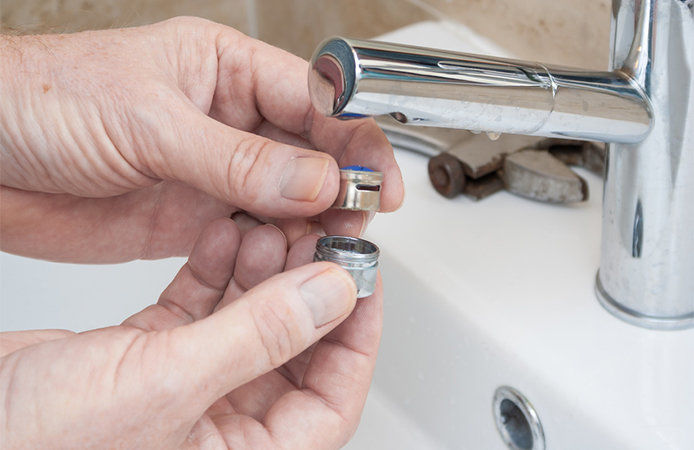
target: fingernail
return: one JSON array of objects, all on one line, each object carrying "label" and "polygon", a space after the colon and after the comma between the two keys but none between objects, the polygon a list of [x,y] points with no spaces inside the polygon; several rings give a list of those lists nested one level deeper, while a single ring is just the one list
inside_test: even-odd
[{"label": "fingernail", "polygon": [[279,227],[275,225],[270,223],[266,223],[265,225],[273,228],[284,238],[285,245],[285,249],[288,245],[288,241],[287,238],[285,234]]},{"label": "fingernail", "polygon": [[284,171],[280,184],[280,188],[282,197],[293,200],[306,201],[314,201],[320,192],[326,178],[329,165],[329,159],[317,157],[298,157],[291,160],[287,165]]},{"label": "fingernail", "polygon": [[346,273],[337,269],[328,269],[313,277],[303,283],[300,288],[300,293],[304,301],[311,311],[313,316],[314,326],[317,328],[336,319],[347,312],[356,297],[356,287],[351,277]]}]

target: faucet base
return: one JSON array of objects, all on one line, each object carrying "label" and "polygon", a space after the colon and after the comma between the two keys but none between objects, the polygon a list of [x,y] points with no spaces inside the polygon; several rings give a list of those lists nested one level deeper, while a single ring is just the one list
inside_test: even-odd
[{"label": "faucet base", "polygon": [[599,302],[610,314],[626,322],[640,327],[658,330],[679,330],[694,327],[694,313],[684,315],[675,317],[656,317],[643,314],[629,308],[620,303],[607,293],[601,283],[599,271],[596,275],[595,288],[595,292]]}]

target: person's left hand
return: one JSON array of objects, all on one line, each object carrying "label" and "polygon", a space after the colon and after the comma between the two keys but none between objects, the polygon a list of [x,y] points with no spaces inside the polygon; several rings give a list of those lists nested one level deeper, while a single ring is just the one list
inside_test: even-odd
[{"label": "person's left hand", "polygon": [[327,210],[338,193],[338,166],[363,165],[385,173],[380,203],[384,212],[396,210],[403,198],[402,180],[389,142],[373,120],[342,121],[322,116],[312,108],[307,87],[307,62],[220,24],[190,17],[178,18],[145,27],[56,35],[8,37],[0,35],[0,174],[2,250],[49,260],[81,262],[113,262],[187,255],[201,229],[213,219],[243,211],[264,222],[274,223],[283,230],[290,243],[319,226],[328,234],[360,235],[371,217],[361,212]]},{"label": "person's left hand", "polygon": [[304,236],[287,251],[286,239],[278,229],[268,224],[250,229],[243,237],[233,221],[220,218],[209,225],[195,245],[189,259],[156,303],[126,320],[123,325],[76,334],[59,330],[13,332],[0,334],[0,390],[0,448],[167,448],[180,447],[213,448],[227,447],[276,448],[336,448],[345,444],[356,428],[370,384],[381,332],[382,298],[380,279],[374,296],[355,302],[355,285],[347,273],[330,262],[310,263],[317,236]]}]

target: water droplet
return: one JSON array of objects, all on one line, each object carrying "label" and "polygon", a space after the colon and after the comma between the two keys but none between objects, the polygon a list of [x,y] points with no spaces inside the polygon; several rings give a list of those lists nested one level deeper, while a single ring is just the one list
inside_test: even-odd
[{"label": "water droplet", "polygon": [[491,132],[486,132],[486,133],[490,140],[495,141],[499,139],[501,135],[501,133],[499,132],[493,132],[489,131]]}]

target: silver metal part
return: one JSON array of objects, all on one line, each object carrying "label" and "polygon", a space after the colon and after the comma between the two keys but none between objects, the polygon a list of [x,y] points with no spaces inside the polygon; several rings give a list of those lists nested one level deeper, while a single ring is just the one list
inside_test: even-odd
[{"label": "silver metal part", "polygon": [[540,201],[552,203],[568,203],[584,201],[588,198],[588,188],[586,182],[562,162],[547,151],[531,149],[527,149],[511,154],[504,159],[503,179],[507,190],[517,195]]},{"label": "silver metal part", "polygon": [[694,170],[694,13],[688,0],[613,0],[612,21],[611,72],[591,71],[379,42],[334,38],[323,42],[314,55],[308,84],[314,106],[327,114],[345,118],[390,114],[402,123],[609,142],[603,206],[602,253],[597,288],[598,299],[611,313],[631,323],[650,328],[669,329],[694,327]]},{"label": "silver metal part", "polygon": [[379,249],[375,244],[363,239],[344,236],[325,236],[318,240],[314,257],[314,261],[327,261],[336,263],[348,271],[355,281],[358,290],[357,298],[368,297],[374,293],[377,278]]},{"label": "silver metal part", "polygon": [[503,441],[510,450],[545,450],[545,440],[543,428],[537,413],[528,400],[517,390],[508,386],[502,386],[496,389],[493,399],[493,412],[495,423]]},{"label": "silver metal part", "polygon": [[452,146],[465,141],[476,135],[464,130],[421,126],[415,127],[407,126],[400,123],[390,116],[380,116],[376,118],[377,125],[383,130],[393,147],[418,153],[429,157],[433,157],[444,151],[448,151]]},{"label": "silver metal part", "polygon": [[[309,88],[312,100],[317,109],[342,118],[389,114],[402,123],[464,129],[476,131],[636,143],[648,135],[652,120],[650,106],[642,91],[625,73],[589,71],[559,67],[549,67],[540,64],[373,41],[333,38],[323,43],[313,57],[313,69],[309,75]],[[333,82],[333,89],[325,89],[327,82]]]},{"label": "silver metal part", "polygon": [[382,172],[345,169],[340,169],[340,189],[333,207],[340,209],[364,211],[378,211],[380,207],[380,193],[383,176]]},{"label": "silver metal part", "polygon": [[649,98],[654,116],[652,132],[639,144],[609,144],[603,202],[602,253],[596,288],[599,301],[611,313],[632,324],[657,329],[676,329],[694,326],[694,21],[692,10],[679,1],[670,0],[624,1],[613,17],[612,31],[614,39],[612,62],[614,68],[628,74]]}]

